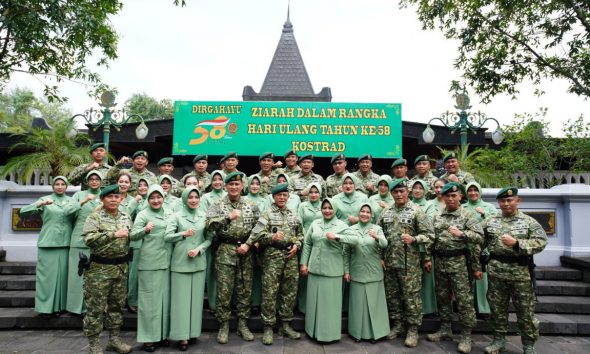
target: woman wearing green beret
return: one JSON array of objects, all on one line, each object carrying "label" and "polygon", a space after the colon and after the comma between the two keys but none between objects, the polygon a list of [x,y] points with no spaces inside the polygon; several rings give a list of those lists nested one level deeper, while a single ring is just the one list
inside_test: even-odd
[{"label": "woman wearing green beret", "polygon": [[389,175],[383,175],[378,178],[377,184],[377,194],[373,195],[369,198],[369,203],[371,204],[371,208],[373,212],[373,218],[372,222],[376,222],[384,209],[392,205],[394,202],[390,192],[390,187],[392,180]]},{"label": "woman wearing green beret", "polygon": [[169,270],[172,244],[165,242],[165,233],[167,224],[171,218],[171,213],[164,208],[164,191],[160,185],[151,185],[147,193],[148,207],[137,214],[131,233],[130,240],[143,240],[140,252],[138,268],[138,304],[137,341],[143,343],[143,350],[153,353],[156,342],[166,342],[169,334],[170,288],[170,274]]},{"label": "woman wearing green beret", "polygon": [[84,254],[90,257],[90,250],[84,241],[83,230],[86,219],[96,208],[100,206],[100,200],[99,195],[102,183],[103,175],[97,170],[92,170],[85,176],[84,183],[88,186],[87,190],[76,192],[72,198],[71,201],[78,210],[75,216],[75,222],[70,242],[69,259],[68,284],[67,303],[66,308],[68,312],[78,315],[86,312],[83,296],[83,279],[78,273],[79,252]]},{"label": "woman wearing green beret", "polygon": [[183,208],[172,216],[166,228],[165,241],[174,244],[170,266],[171,274],[171,280],[170,339],[179,340],[178,347],[182,352],[188,349],[188,340],[199,337],[201,333],[202,317],[207,262],[205,253],[211,243],[211,235],[205,231],[205,212],[198,209],[200,195],[197,188],[191,187],[183,191],[181,197]]},{"label": "woman wearing green beret", "polygon": [[359,183],[358,179],[351,173],[345,173],[342,185],[342,191],[333,197],[334,202],[338,204],[338,209],[336,216],[342,221],[350,225],[356,224],[358,221],[358,212],[362,204],[369,202],[368,197],[363,193],[356,190],[357,186]]},{"label": "woman wearing green beret", "polygon": [[343,244],[357,245],[358,239],[347,225],[336,217],[337,205],[332,198],[325,198],[321,205],[322,218],[312,222],[304,238],[304,245],[300,265],[300,272],[302,276],[307,276],[307,289],[305,325],[305,331],[310,337],[322,342],[336,341],[341,339],[342,299],[342,290],[344,270]]},{"label": "woman wearing green beret", "polygon": [[35,203],[22,208],[19,213],[23,216],[37,214],[41,215],[43,223],[37,242],[38,251],[36,269],[35,311],[43,315],[58,314],[66,309],[67,284],[68,272],[68,258],[70,239],[72,233],[73,217],[78,208],[65,193],[68,185],[67,179],[63,176],[58,176],[53,178],[52,184],[53,194],[39,198]]},{"label": "woman wearing green beret", "polygon": [[344,245],[344,256],[345,278],[350,284],[350,299],[348,311],[348,334],[357,341],[366,340],[373,342],[388,335],[390,330],[388,314],[385,310],[387,306],[383,279],[384,275],[381,260],[381,253],[387,246],[387,241],[380,226],[371,223],[372,217],[372,211],[369,203],[365,203],[360,209],[358,216],[358,223],[352,226],[351,229],[358,239],[358,245]]}]

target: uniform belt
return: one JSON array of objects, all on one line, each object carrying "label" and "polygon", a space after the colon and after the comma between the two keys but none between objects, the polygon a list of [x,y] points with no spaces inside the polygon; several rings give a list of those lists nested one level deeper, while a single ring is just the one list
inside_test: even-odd
[{"label": "uniform belt", "polygon": [[456,250],[434,250],[433,253],[436,257],[444,258],[448,258],[462,256],[466,256],[467,254],[467,249],[460,249]]},{"label": "uniform belt", "polygon": [[226,238],[220,237],[219,240],[220,243],[228,244],[233,245],[240,245],[244,243],[245,241],[246,240],[231,238]]},{"label": "uniform belt", "polygon": [[93,254],[91,255],[90,260],[92,262],[100,264],[115,265],[126,263],[132,260],[133,254],[133,253],[132,249],[130,249],[127,255],[123,256],[124,257],[109,258],[100,256]]},{"label": "uniform belt", "polygon": [[498,261],[502,263],[511,264],[518,264],[522,266],[525,266],[529,264],[529,256],[515,256],[505,255],[491,254],[489,259],[493,259]]},{"label": "uniform belt", "polygon": [[285,243],[287,244],[281,243],[276,243],[272,242],[274,243],[269,244],[269,246],[279,250],[283,250],[290,251],[293,245],[293,243]]}]

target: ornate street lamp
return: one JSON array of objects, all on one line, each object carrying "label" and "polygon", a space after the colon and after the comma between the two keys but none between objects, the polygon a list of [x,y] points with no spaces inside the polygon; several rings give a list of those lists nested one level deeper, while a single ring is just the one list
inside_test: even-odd
[{"label": "ornate street lamp", "polygon": [[487,121],[491,120],[495,122],[497,126],[495,131],[492,134],[492,139],[495,144],[500,144],[504,138],[504,134],[500,127],[499,123],[495,118],[489,117],[479,111],[475,113],[465,111],[471,108],[469,96],[465,93],[459,93],[456,98],[456,104],[455,108],[459,110],[458,112],[448,112],[442,113],[440,117],[436,117],[431,119],[422,134],[423,140],[428,144],[432,143],[435,137],[435,131],[429,126],[433,121],[438,120],[447,128],[451,130],[451,135],[459,131],[461,138],[461,146],[463,150],[467,144],[467,132],[471,131],[476,135],[476,130],[482,127]]},{"label": "ornate street lamp", "polygon": [[[118,104],[115,101],[116,97],[114,92],[110,91],[105,91],[101,96],[101,102],[98,104],[105,109],[101,110],[96,110],[92,108],[88,110],[83,114],[77,114],[71,117],[72,122],[78,117],[82,117],[91,128],[96,132],[101,126],[103,129],[103,141],[105,144],[105,149],[109,151],[109,138],[111,126],[120,131],[121,127],[129,122],[133,119],[139,120],[141,122],[138,126],[135,131],[137,139],[141,140],[145,139],[148,133],[148,129],[142,117],[138,114],[128,115],[125,109],[111,109]],[[69,134],[70,137],[78,134],[75,126]]]}]

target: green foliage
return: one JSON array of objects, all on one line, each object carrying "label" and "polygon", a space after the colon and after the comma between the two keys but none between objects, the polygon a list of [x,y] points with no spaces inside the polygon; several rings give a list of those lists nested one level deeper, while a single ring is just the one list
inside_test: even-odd
[{"label": "green foliage", "polygon": [[122,2],[117,0],[70,0],[66,1],[44,0],[0,0],[0,79],[0,83],[6,83],[14,72],[24,72],[44,79],[45,93],[49,100],[64,100],[59,94],[56,82],[49,82],[48,78],[53,78],[58,82],[65,79],[85,82],[100,86],[101,80],[97,73],[87,69],[86,60],[91,56],[96,56],[98,66],[106,66],[108,61],[117,58],[116,51],[118,36],[108,17],[119,13],[122,7]]},{"label": "green foliage", "polygon": [[29,181],[35,170],[50,171],[52,176],[62,175],[66,175],[79,165],[90,161],[90,156],[88,152],[89,138],[85,135],[79,134],[69,139],[68,134],[72,128],[72,123],[69,121],[59,121],[54,125],[52,129],[45,130],[36,128],[29,133],[23,136],[22,141],[12,146],[11,150],[16,148],[28,150],[32,150],[32,152],[11,158],[0,171],[0,178],[3,178],[12,173],[17,173],[21,181]]},{"label": "green foliage", "polygon": [[556,0],[550,1],[506,0],[401,0],[401,7],[416,5],[418,16],[425,29],[439,28],[447,38],[458,40],[459,44],[455,67],[463,71],[463,77],[487,103],[495,95],[505,93],[514,96],[518,93],[517,85],[527,79],[537,85],[545,78],[563,78],[570,84],[568,91],[581,96],[590,97],[590,7],[587,0]]},{"label": "green foliage", "polygon": [[0,132],[6,132],[20,134],[27,132],[31,129],[31,122],[34,117],[42,117],[46,119],[51,126],[55,122],[69,119],[72,115],[70,111],[63,107],[62,103],[58,102],[47,102],[43,99],[36,97],[32,91],[27,89],[16,88],[10,91],[0,94]]},{"label": "green foliage", "polygon": [[565,138],[559,147],[561,156],[570,165],[570,170],[577,171],[590,171],[590,122],[584,121],[583,116],[581,116],[574,120],[569,120],[564,127]]},{"label": "green foliage", "polygon": [[174,115],[174,106],[172,101],[168,99],[164,99],[159,101],[152,97],[144,93],[135,93],[125,102],[125,106],[129,114],[138,114],[142,116],[144,120],[171,119]]}]

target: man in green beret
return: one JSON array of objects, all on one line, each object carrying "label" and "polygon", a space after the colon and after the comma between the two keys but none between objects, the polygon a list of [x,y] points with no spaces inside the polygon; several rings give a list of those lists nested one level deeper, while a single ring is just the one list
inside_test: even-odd
[{"label": "man in green beret", "polygon": [[433,223],[435,234],[434,247],[431,254],[436,258],[435,278],[437,301],[441,325],[437,332],[427,335],[427,340],[436,342],[446,339],[452,339],[452,332],[451,323],[453,315],[453,296],[456,300],[459,323],[463,326],[457,349],[459,353],[471,353],[471,332],[476,323],[476,316],[473,304],[473,279],[482,279],[482,274],[479,259],[480,252],[483,241],[483,230],[478,220],[468,211],[461,206],[461,200],[464,194],[463,186],[455,182],[449,182],[443,187],[441,194],[445,203],[445,208],[434,216]]},{"label": "man in green beret", "polygon": [[184,175],[181,179],[181,184],[184,185],[184,180],[190,176],[196,176],[198,183],[197,187],[202,195],[207,187],[211,184],[211,175],[207,172],[208,162],[208,155],[204,154],[199,154],[194,157],[192,162],[193,164],[194,170]]},{"label": "man in green beret", "polygon": [[172,175],[174,168],[174,161],[172,157],[165,157],[160,159],[157,164],[159,172],[158,177],[163,175],[167,175],[170,177],[172,186],[170,190],[171,194],[176,197],[180,197],[181,193],[181,183],[175,178]]},{"label": "man in green beret", "polygon": [[506,336],[508,329],[508,304],[511,299],[516,311],[517,323],[523,346],[523,353],[528,354],[535,353],[534,346],[539,337],[539,321],[534,317],[535,303],[535,296],[533,287],[534,271],[533,255],[542,252],[547,244],[547,236],[540,224],[533,218],[521,212],[518,208],[521,200],[516,187],[505,187],[498,192],[496,197],[502,214],[489,217],[483,221],[484,239],[484,247],[490,252],[490,260],[487,267],[488,275],[488,290],[487,297],[491,311],[490,324],[492,328],[494,340],[483,349],[489,354],[494,354],[505,350]]},{"label": "man in green beret", "polygon": [[109,171],[106,179],[112,184],[116,184],[120,172],[125,164],[132,162],[132,166],[131,169],[126,170],[131,176],[131,185],[128,191],[128,194],[135,197],[137,193],[137,184],[139,183],[139,179],[144,178],[151,184],[157,184],[157,178],[155,174],[147,169],[149,161],[147,152],[143,150],[139,150],[134,153],[131,158],[124,156],[119,159],[119,160]]},{"label": "man in green beret", "polygon": [[391,167],[391,171],[393,179],[404,179],[408,180],[407,173],[408,169],[407,166],[407,160],[403,158],[398,158],[392,163]]},{"label": "man in green beret", "polygon": [[314,162],[314,156],[310,154],[304,154],[299,159],[299,166],[302,170],[289,181],[289,187],[293,192],[299,196],[302,202],[307,201],[307,197],[309,190],[308,188],[309,184],[313,182],[320,183],[323,192],[325,189],[325,182],[323,177],[313,172]]},{"label": "man in green beret", "polygon": [[457,182],[466,185],[471,182],[475,182],[473,175],[468,172],[461,170],[459,161],[456,153],[452,152],[443,157],[443,162],[446,172],[439,177],[450,182]]},{"label": "man in green beret", "polygon": [[408,347],[415,347],[419,341],[418,328],[422,322],[422,305],[421,296],[422,270],[420,250],[420,245],[423,245],[425,268],[431,267],[430,249],[434,239],[434,232],[432,224],[420,207],[412,203],[409,199],[409,192],[406,179],[400,178],[394,180],[391,184],[391,193],[395,203],[383,210],[377,223],[383,230],[388,242],[388,246],[384,252],[385,277],[384,277],[386,296],[390,317],[395,323],[388,336],[389,339],[394,339],[401,335],[407,325],[407,332],[404,344]]},{"label": "man in green beret", "polygon": [[239,163],[238,156],[236,152],[230,152],[225,155],[219,161],[220,165],[223,165],[222,169],[225,176],[233,172],[239,172],[238,168],[237,167]]},{"label": "man in green beret", "polygon": [[301,168],[297,165],[298,160],[298,156],[295,150],[289,150],[289,151],[285,153],[284,157],[285,161],[285,167],[281,170],[277,171],[278,173],[282,172],[287,174],[291,179],[301,171]]},{"label": "man in green beret", "polygon": [[273,203],[269,209],[262,213],[245,244],[241,246],[239,252],[246,253],[257,241],[263,248],[262,267],[263,271],[262,278],[262,318],[264,325],[263,344],[268,345],[273,344],[273,328],[276,323],[277,299],[279,303],[278,312],[281,323],[279,334],[286,336],[291,339],[299,339],[301,335],[291,327],[290,323],[293,319],[293,311],[297,295],[299,274],[297,252],[302,247],[303,239],[302,225],[296,214],[287,207],[289,196],[288,184],[284,183],[273,186],[272,193]]},{"label": "man in green beret", "polygon": [[214,244],[218,245],[215,253],[215,273],[217,285],[216,302],[216,316],[220,326],[217,338],[217,343],[224,344],[228,343],[229,329],[229,321],[231,313],[231,301],[235,286],[237,301],[238,333],[244,340],[251,341],[254,337],[248,327],[247,322],[250,316],[250,309],[253,275],[253,253],[239,253],[240,247],[248,238],[260,215],[258,206],[241,195],[244,187],[244,174],[240,172],[232,172],[224,178],[227,195],[212,205],[206,213],[206,228],[215,234]]},{"label": "man in green beret", "polygon": [[271,193],[272,188],[276,183],[278,173],[273,168],[275,162],[274,159],[274,154],[271,152],[266,152],[259,155],[259,161],[260,171],[256,174],[259,178],[261,185],[260,196],[265,197]]},{"label": "man in green beret", "polygon": [[430,159],[428,155],[419,155],[414,161],[415,172],[414,176],[409,181],[421,180],[426,182],[429,186],[428,190],[425,197],[429,200],[435,198],[436,194],[434,191],[434,183],[436,182],[437,178],[431,171]]},{"label": "man in green beret", "polygon": [[[105,148],[105,143],[95,143],[90,146],[89,151],[92,158],[92,162],[78,166],[68,175],[68,179],[71,185],[81,185],[81,190],[86,190],[89,188],[85,180],[85,176],[92,170],[98,170],[105,177],[111,167],[107,163],[107,158],[108,154]],[[108,185],[107,181],[103,179],[102,186]]]},{"label": "man in green beret", "polygon": [[119,210],[121,196],[118,184],[114,184],[106,187],[101,191],[100,196],[102,207],[88,216],[84,225],[83,232],[84,241],[90,250],[90,265],[84,273],[84,299],[87,309],[83,322],[83,330],[90,343],[90,353],[103,353],[99,337],[104,325],[109,332],[110,339],[106,349],[120,353],[128,353],[132,351],[132,347],[124,343],[120,337],[120,329],[123,322],[123,309],[126,299],[128,264],[130,260],[129,247],[129,233],[132,223],[130,216]]},{"label": "man in green beret", "polygon": [[344,175],[349,172],[346,170],[347,163],[346,159],[343,153],[339,153],[334,155],[331,159],[331,163],[334,173],[326,178],[326,195],[331,198],[342,191],[342,184],[344,179]]},{"label": "man in green beret", "polygon": [[358,179],[360,181],[359,186],[359,190],[364,193],[369,197],[377,193],[377,183],[380,176],[376,174],[372,171],[372,157],[369,153],[361,156],[357,159],[357,163],[358,169],[354,174]]}]

